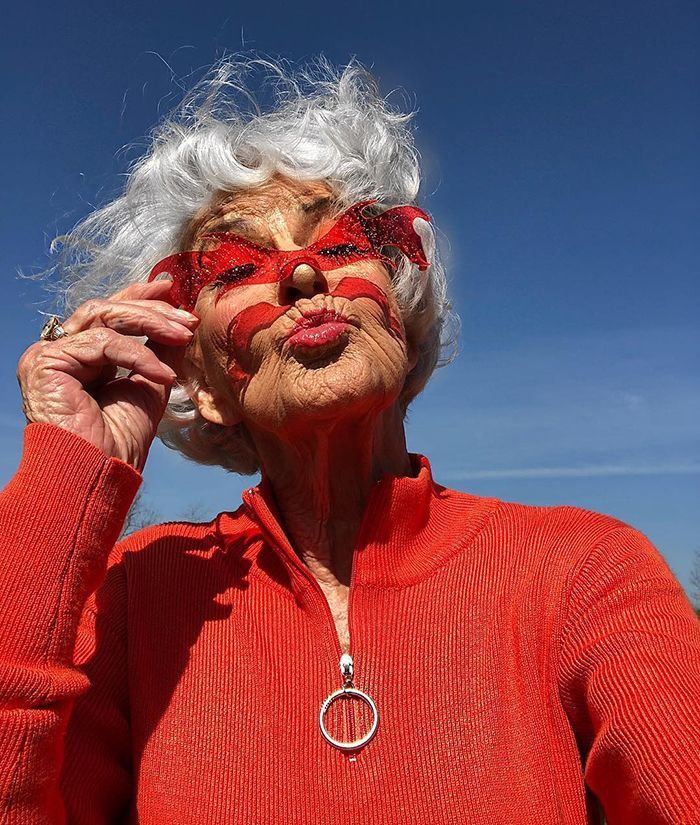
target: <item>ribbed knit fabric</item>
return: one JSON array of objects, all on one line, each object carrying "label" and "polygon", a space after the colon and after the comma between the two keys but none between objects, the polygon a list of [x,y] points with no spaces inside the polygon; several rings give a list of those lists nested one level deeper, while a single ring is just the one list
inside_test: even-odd
[{"label": "ribbed knit fabric", "polygon": [[[324,698],[342,685],[336,630],[322,590],[288,544],[266,482],[245,494],[243,506],[206,524],[163,524],[114,544],[139,483],[138,473],[67,432],[48,425],[28,426],[21,469],[0,497],[0,620],[0,822],[114,824],[292,823],[342,825],[393,823],[581,824],[599,822],[598,799],[610,825],[700,822],[700,627],[680,586],[658,552],[641,533],[614,518],[572,507],[532,507],[448,490],[433,482],[427,459],[413,455],[413,477],[384,477],[371,492],[353,563],[348,617],[356,686],[374,698],[380,717],[377,735],[355,755],[334,748],[321,737],[317,716]],[[345,702],[328,720],[338,738],[358,736],[368,721],[367,712]]]}]

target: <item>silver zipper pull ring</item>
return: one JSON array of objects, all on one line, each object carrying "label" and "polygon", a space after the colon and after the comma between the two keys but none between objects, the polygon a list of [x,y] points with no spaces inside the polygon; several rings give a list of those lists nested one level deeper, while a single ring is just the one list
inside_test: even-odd
[{"label": "silver zipper pull ring", "polygon": [[[340,670],[343,681],[343,687],[330,694],[323,702],[319,716],[319,725],[323,736],[327,742],[337,748],[346,751],[353,751],[362,747],[372,739],[377,730],[379,718],[376,705],[369,695],[354,687],[354,663],[352,658],[349,654],[345,653],[340,656]],[[326,728],[324,718],[331,704],[340,698],[356,698],[368,705],[373,715],[371,726],[365,735],[352,742],[344,742],[334,739]]]}]

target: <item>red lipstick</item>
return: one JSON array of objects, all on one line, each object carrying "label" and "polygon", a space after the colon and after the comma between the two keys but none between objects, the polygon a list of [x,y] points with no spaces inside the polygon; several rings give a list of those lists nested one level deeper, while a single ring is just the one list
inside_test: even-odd
[{"label": "red lipstick", "polygon": [[296,322],[288,336],[288,342],[291,347],[298,347],[311,348],[324,346],[338,340],[347,329],[351,322],[344,316],[332,310],[318,309],[304,313]]}]

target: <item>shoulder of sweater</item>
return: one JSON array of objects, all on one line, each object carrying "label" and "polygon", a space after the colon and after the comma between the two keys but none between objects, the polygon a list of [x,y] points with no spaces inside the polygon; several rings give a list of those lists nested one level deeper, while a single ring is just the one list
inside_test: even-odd
[{"label": "shoulder of sweater", "polygon": [[566,531],[573,529],[582,529],[600,532],[604,535],[613,530],[631,526],[622,520],[614,516],[575,505],[564,504],[536,505],[504,500],[499,500],[498,511],[503,519],[526,523],[537,527],[548,526]]},{"label": "shoulder of sweater", "polygon": [[184,545],[188,546],[222,538],[222,524],[226,525],[225,534],[228,541],[247,535],[254,526],[246,512],[243,503],[236,510],[220,512],[210,520],[201,522],[183,521],[171,521],[150,525],[137,530],[121,539],[115,547],[113,555],[122,558],[125,554],[138,552],[146,548],[157,544],[175,550],[180,549]]},{"label": "shoulder of sweater", "polygon": [[[238,544],[241,552],[245,549],[246,539],[255,528],[241,505],[236,511],[219,513],[210,520],[204,522],[172,521],[150,525],[134,531],[117,542],[109,552],[103,584],[89,596],[86,609],[96,612],[98,598],[104,603],[123,603],[127,588],[127,580],[133,572],[138,578],[148,569],[160,571],[170,557],[185,554],[194,554],[210,557],[223,548],[230,549]],[[226,526],[225,532],[221,525],[225,522]]]},{"label": "shoulder of sweater", "polygon": [[603,537],[612,531],[622,528],[634,529],[631,525],[614,516],[575,505],[561,504],[538,505],[479,495],[469,492],[439,486],[451,496],[462,500],[470,506],[492,511],[491,522],[505,529],[527,528],[559,531],[570,535],[572,531],[582,531]]},{"label": "shoulder of sweater", "polygon": [[513,546],[519,545],[529,553],[539,548],[544,552],[550,551],[572,564],[577,564],[590,555],[610,536],[620,530],[640,534],[633,526],[614,516],[575,505],[560,504],[544,505],[533,505],[514,501],[498,500],[485,531],[496,537],[505,538]]}]

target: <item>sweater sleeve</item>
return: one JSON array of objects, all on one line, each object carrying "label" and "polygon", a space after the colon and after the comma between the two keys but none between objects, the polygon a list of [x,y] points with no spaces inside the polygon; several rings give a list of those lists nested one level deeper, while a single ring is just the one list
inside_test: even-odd
[{"label": "sweater sleeve", "polygon": [[[25,430],[24,452],[18,471],[0,495],[0,620],[3,629],[0,639],[0,820],[19,825],[39,823],[55,825],[66,821],[66,807],[58,785],[65,754],[66,730],[75,702],[88,691],[91,676],[75,663],[76,639],[91,634],[90,612],[85,610],[87,599],[105,579],[108,556],[115,543],[140,482],[140,475],[126,463],[105,456],[99,449],[75,435],[51,425],[31,424]],[[103,810],[103,821],[108,821],[109,811]]]},{"label": "sweater sleeve", "polygon": [[64,757],[60,782],[60,791],[66,810],[67,821],[72,825],[104,825],[109,822],[126,822],[133,792],[132,745],[130,722],[127,632],[128,603],[124,555],[129,543],[117,544],[109,558],[106,576],[101,586],[89,598],[78,628],[73,662],[89,680],[89,690],[77,697],[69,718],[64,740]]},{"label": "sweater sleeve", "polygon": [[700,625],[684,592],[661,555],[643,534],[627,525],[615,528],[585,560],[573,579],[560,647],[560,694],[583,754],[585,783],[602,804],[608,825],[680,825],[700,822]]}]

